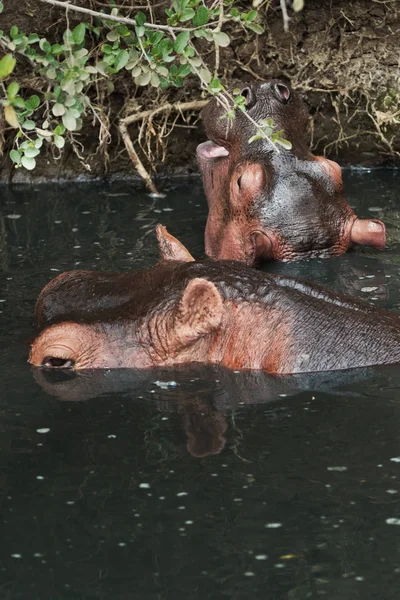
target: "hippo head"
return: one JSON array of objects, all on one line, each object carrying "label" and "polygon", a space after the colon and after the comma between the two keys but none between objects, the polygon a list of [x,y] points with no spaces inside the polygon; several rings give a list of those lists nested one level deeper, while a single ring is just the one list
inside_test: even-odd
[{"label": "hippo head", "polygon": [[201,276],[192,276],[187,271],[188,265],[194,264],[194,259],[182,244],[160,225],[156,228],[162,258],[154,268],[134,272],[114,273],[87,271],[72,271],[64,273],[54,279],[42,290],[35,307],[35,323],[38,334],[32,345],[29,362],[34,365],[53,369],[64,368],[82,369],[105,368],[147,368],[202,360],[207,352],[208,336],[218,329],[223,313],[223,302],[221,294],[213,283]]},{"label": "hippo head", "polygon": [[[206,253],[214,259],[235,259],[251,265],[264,260],[290,260],[313,257],[326,257],[343,253],[354,243],[363,244],[383,248],[385,244],[385,226],[380,220],[359,220],[343,197],[341,170],[338,164],[325,158],[312,155],[306,140],[306,132],[308,117],[304,104],[287,83],[276,79],[272,79],[263,83],[253,83],[242,88],[241,95],[245,97],[246,114],[237,109],[233,120],[226,118],[229,99],[213,98],[203,111],[203,122],[209,140],[198,146],[197,155],[209,207],[205,238]],[[282,131],[281,136],[292,144],[290,150],[263,138],[248,142],[258,132],[256,124],[271,117],[275,131]]]}]

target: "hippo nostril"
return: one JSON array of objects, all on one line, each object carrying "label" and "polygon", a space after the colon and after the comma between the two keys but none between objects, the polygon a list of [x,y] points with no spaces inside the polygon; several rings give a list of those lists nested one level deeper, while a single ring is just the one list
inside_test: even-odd
[{"label": "hippo nostril", "polygon": [[50,368],[72,368],[75,364],[74,360],[63,358],[57,357],[53,357],[49,356],[51,357],[45,357],[41,365]]},{"label": "hippo nostril", "polygon": [[291,99],[291,92],[289,88],[285,85],[281,83],[277,84],[275,84],[275,91],[279,101],[285,104],[289,103]]},{"label": "hippo nostril", "polygon": [[241,90],[241,94],[245,99],[245,105],[247,109],[251,108],[255,105],[256,101],[256,97],[251,87],[246,87]]},{"label": "hippo nostril", "polygon": [[237,181],[237,184],[239,189],[241,188],[241,184],[242,176],[240,176]]}]

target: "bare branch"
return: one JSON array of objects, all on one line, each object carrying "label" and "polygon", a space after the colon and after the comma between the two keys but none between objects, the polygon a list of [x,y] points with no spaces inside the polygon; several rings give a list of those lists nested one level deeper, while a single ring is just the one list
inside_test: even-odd
[{"label": "bare branch", "polygon": [[[78,12],[109,21],[126,24],[126,25],[137,26],[136,20],[125,17],[116,16],[99,12],[82,7],[76,6],[67,1],[53,0],[38,0],[41,2],[66,9],[73,11]],[[142,25],[148,28],[169,31],[178,31],[182,32],[189,31],[194,31],[200,27],[190,28],[174,27],[166,25],[156,24],[146,22]]]},{"label": "bare branch", "polygon": [[125,125],[129,125],[136,122],[149,117],[152,117],[162,112],[174,110],[179,111],[200,110],[208,104],[209,100],[195,100],[197,101],[185,102],[180,102],[172,104],[168,103],[164,104],[156,109],[139,112],[128,116],[120,120],[120,123],[124,123]]},{"label": "bare branch", "polygon": [[171,104],[167,103],[153,110],[142,111],[128,116],[120,120],[119,125],[119,130],[127,151],[134,165],[140,176],[144,181],[148,189],[155,195],[160,195],[148,172],[139,157],[135,149],[127,128],[131,124],[147,118],[151,119],[156,115],[168,111],[173,111],[181,112],[193,110],[200,110],[209,102],[206,100],[199,100],[197,101]]}]

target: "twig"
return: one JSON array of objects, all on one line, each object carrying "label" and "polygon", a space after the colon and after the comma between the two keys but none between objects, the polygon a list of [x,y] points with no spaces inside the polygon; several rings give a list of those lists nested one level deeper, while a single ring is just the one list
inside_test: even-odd
[{"label": "twig", "polygon": [[[289,30],[289,23],[290,19],[287,12],[286,0],[280,0],[280,5],[282,13],[284,30],[286,32],[290,31]],[[46,0],[42,0],[40,1],[44,1]]]},{"label": "twig", "polygon": [[[66,9],[73,11],[82,13],[108,21],[113,21],[119,23],[123,23],[128,25],[137,26],[136,21],[127,17],[116,16],[99,12],[89,9],[71,4],[70,2],[57,0],[38,0],[41,2]],[[145,22],[142,26],[152,29],[157,29],[171,32],[172,31],[190,32],[203,27],[186,28],[182,27],[174,27],[166,25],[156,24]],[[207,26],[210,27],[211,23]]]},{"label": "twig", "polygon": [[152,117],[159,113],[170,110],[183,111],[196,110],[200,110],[208,104],[209,100],[197,100],[189,102],[168,103],[164,104],[156,109],[144,111],[127,116],[120,120],[120,123],[124,123],[125,125],[129,125],[138,121],[144,119],[148,117]]},{"label": "twig", "polygon": [[[109,3],[104,3],[98,0],[94,0],[95,4],[108,8],[115,8],[127,10],[144,10],[148,9],[148,4],[147,6],[143,5],[132,5],[134,6],[127,5],[113,4],[111,7]],[[151,5],[151,8],[155,8],[166,4],[165,0],[162,1]]]},{"label": "twig", "polygon": [[119,127],[120,132],[126,148],[129,155],[134,165],[140,176],[144,181],[148,189],[154,194],[159,195],[158,191],[153,182],[151,178],[140,159],[135,150],[132,142],[128,132],[126,124],[120,122]]},{"label": "twig", "polygon": [[[215,31],[220,32],[224,21],[224,0],[219,0],[219,17],[218,24],[215,30]],[[215,41],[214,40],[215,50],[215,58],[214,73],[214,77],[218,76],[220,56],[220,48],[217,42]]]},{"label": "twig", "polygon": [[160,113],[173,110],[178,111],[201,110],[208,102],[208,100],[199,100],[196,101],[180,103],[180,102],[172,104],[168,103],[156,109],[144,111],[125,117],[119,121],[119,130],[127,151],[134,165],[140,176],[144,181],[148,189],[154,194],[159,195],[158,191],[150,176],[139,157],[135,149],[128,131],[128,125],[150,117],[151,118]]}]

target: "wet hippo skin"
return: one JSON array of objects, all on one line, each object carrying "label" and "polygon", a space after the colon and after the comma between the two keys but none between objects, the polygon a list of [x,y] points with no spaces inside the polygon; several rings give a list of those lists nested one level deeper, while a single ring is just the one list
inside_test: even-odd
[{"label": "wet hippo skin", "polygon": [[258,369],[273,373],[295,373],[331,370],[400,362],[400,317],[395,314],[295,279],[262,273],[235,262],[194,261],[187,250],[159,225],[157,231],[162,255],[159,264],[147,270],[117,274],[85,271],[67,272],[54,279],[44,288],[37,302],[35,318],[39,334],[33,343],[29,359],[33,365],[51,368],[146,368],[197,362],[216,364],[232,369]]},{"label": "wet hippo skin", "polygon": [[[385,226],[381,221],[372,219],[359,220],[344,198],[340,166],[336,162],[312,154],[307,143],[306,129],[308,118],[307,110],[297,94],[283,81],[272,79],[263,83],[252,83],[241,89],[241,94],[246,98],[246,110],[253,123],[238,109],[233,120],[222,118],[227,109],[218,99],[212,99],[203,111],[203,122],[209,140],[198,146],[197,155],[209,207],[205,238],[206,254],[215,259],[231,259],[243,261],[250,265],[269,260],[292,260],[314,257],[327,257],[344,253],[354,244],[369,245],[381,249],[385,246]],[[258,132],[254,123],[272,117],[275,131],[283,131],[282,136],[291,142],[292,149],[274,148],[268,140],[259,139],[249,143],[249,139]]]}]

